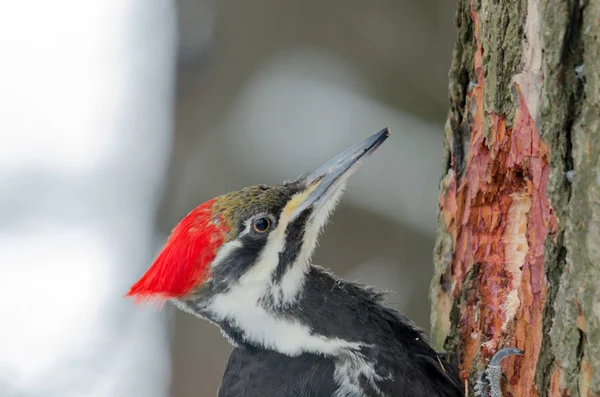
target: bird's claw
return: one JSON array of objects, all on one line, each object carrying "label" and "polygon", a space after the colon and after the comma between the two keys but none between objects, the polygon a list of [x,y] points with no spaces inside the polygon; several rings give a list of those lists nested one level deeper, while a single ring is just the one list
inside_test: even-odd
[{"label": "bird's claw", "polygon": [[504,348],[495,353],[485,370],[481,372],[475,385],[474,389],[476,397],[502,397],[501,382],[502,374],[502,370],[500,365],[503,359],[515,355],[524,355],[524,351],[516,348],[508,347],[510,348]]}]

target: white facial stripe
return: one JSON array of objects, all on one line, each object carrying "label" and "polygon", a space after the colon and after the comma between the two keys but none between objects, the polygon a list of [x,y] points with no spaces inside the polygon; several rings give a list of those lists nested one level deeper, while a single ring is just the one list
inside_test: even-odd
[{"label": "white facial stripe", "polygon": [[226,258],[236,249],[242,246],[241,240],[237,239],[226,243],[222,245],[218,251],[216,256],[212,263],[211,267],[216,267],[220,265],[223,261]]},{"label": "white facial stripe", "polygon": [[253,219],[251,218],[244,222],[244,230],[242,230],[239,234],[238,238],[240,238],[246,235],[250,232],[252,225]]},{"label": "white facial stripe", "polygon": [[[316,246],[319,234],[327,220],[337,204],[345,186],[345,181],[341,181],[323,205],[307,222],[301,250],[295,262],[289,268],[278,283],[273,283],[273,276],[279,264],[280,254],[285,250],[285,233],[291,216],[296,208],[308,198],[312,190],[306,191],[295,195],[289,202],[283,210],[276,228],[269,234],[267,242],[258,259],[236,283],[248,290],[253,290],[260,297],[256,299],[256,304],[260,306],[259,299],[269,296],[274,305],[286,305],[294,302],[303,288],[305,276],[310,264],[310,259]],[[219,266],[227,256],[231,254],[236,248],[241,247],[242,242],[238,239],[231,242],[224,244],[218,252],[212,266]],[[250,232],[253,220],[268,214],[259,214],[247,220],[244,224],[244,230],[239,234],[242,236]]]},{"label": "white facial stripe", "polygon": [[261,295],[260,290],[250,290],[242,285],[238,284],[226,292],[215,296],[211,301],[208,307],[217,320],[228,320],[234,325],[243,331],[244,337],[247,341],[264,346],[291,356],[296,356],[304,352],[308,352],[332,355],[336,355],[343,349],[359,349],[363,344],[345,341],[337,338],[329,338],[312,333],[309,327],[291,319],[277,317],[271,312],[262,307],[259,302]]},{"label": "white facial stripe", "polygon": [[[266,244],[258,260],[246,273],[240,280],[240,284],[245,285],[259,284],[263,283],[265,292],[271,284],[272,276],[279,262],[279,256],[285,247],[285,232],[288,225],[290,217],[295,209],[307,198],[311,191],[304,191],[293,196],[283,210],[276,228],[270,233]],[[297,288],[292,288],[292,290],[297,290]],[[289,295],[286,290],[285,295]],[[254,216],[252,219],[258,218]]]}]

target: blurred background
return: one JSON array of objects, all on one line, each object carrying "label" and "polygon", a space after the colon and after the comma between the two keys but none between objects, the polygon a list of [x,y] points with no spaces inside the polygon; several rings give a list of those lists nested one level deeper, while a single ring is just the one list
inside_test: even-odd
[{"label": "blurred background", "polygon": [[347,193],[321,240],[313,261],[347,278],[391,290],[387,303],[409,315],[420,327],[429,328],[428,288],[431,275],[444,121],[447,110],[447,75],[455,36],[454,19],[455,3],[442,0],[401,1],[265,0],[134,0],[78,1],[58,0],[54,2],[13,2],[0,5],[0,356],[0,396],[96,396],[193,397],[215,396],[230,348],[216,327],[168,306],[160,313],[122,298],[131,284],[146,270],[173,226],[194,207],[214,196],[252,184],[274,184],[309,171],[356,142],[386,126],[393,136],[349,182]]}]

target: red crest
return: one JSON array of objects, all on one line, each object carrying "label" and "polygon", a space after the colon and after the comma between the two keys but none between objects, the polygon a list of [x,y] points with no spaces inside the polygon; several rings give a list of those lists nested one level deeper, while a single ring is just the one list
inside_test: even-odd
[{"label": "red crest", "polygon": [[161,300],[185,296],[206,279],[209,266],[214,259],[219,248],[223,244],[228,229],[226,225],[213,215],[212,208],[214,199],[206,202],[193,210],[174,228],[165,245],[151,266],[141,278],[131,288],[126,296],[133,297],[138,301],[157,299]]}]

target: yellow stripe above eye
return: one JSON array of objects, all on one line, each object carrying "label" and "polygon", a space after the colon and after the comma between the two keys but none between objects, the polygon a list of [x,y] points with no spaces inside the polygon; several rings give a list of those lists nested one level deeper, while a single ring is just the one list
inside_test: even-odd
[{"label": "yellow stripe above eye", "polygon": [[283,221],[285,224],[294,212],[309,196],[319,185],[321,182],[313,183],[313,184],[305,190],[301,192],[294,195],[286,205],[283,210],[280,219],[280,225]]}]

